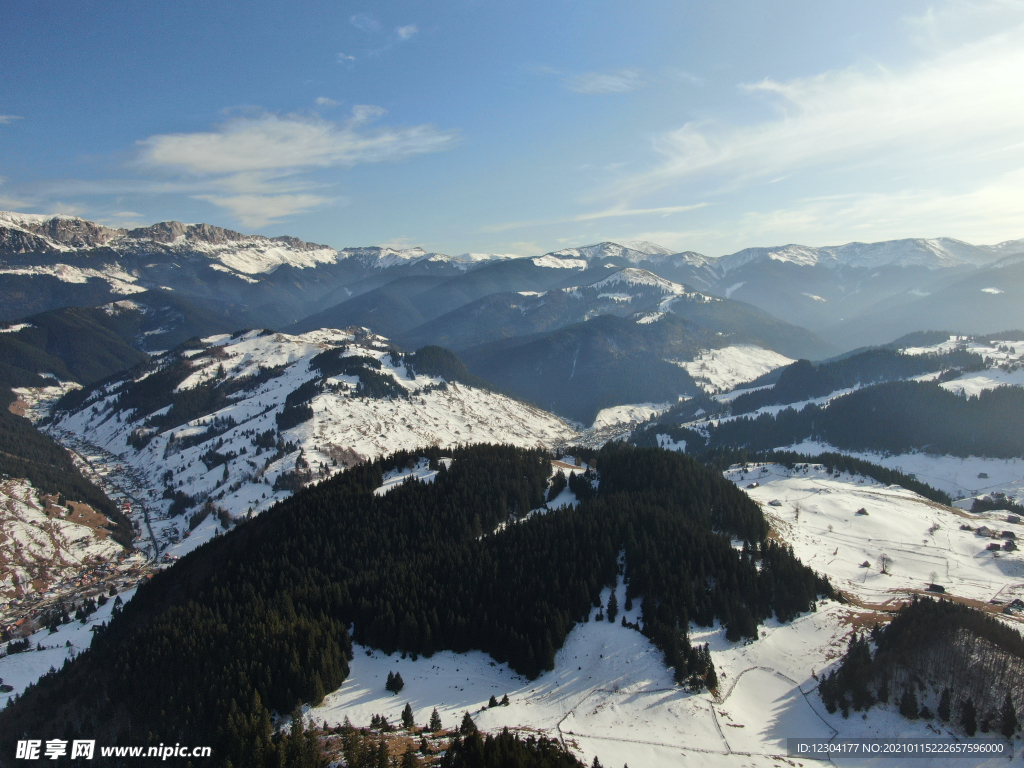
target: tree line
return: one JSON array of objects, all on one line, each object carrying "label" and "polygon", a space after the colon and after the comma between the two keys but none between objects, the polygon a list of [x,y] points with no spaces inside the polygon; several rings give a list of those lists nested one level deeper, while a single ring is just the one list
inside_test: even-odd
[{"label": "tree line", "polygon": [[957,723],[972,737],[978,728],[984,733],[997,729],[1009,738],[1019,729],[1017,714],[1024,705],[1024,639],[1017,631],[984,612],[957,602],[916,597],[883,628],[876,626],[868,638],[854,635],[840,664],[819,682],[819,694],[830,713],[841,709],[846,717],[851,709],[857,711],[892,702],[907,719],[936,718]]}]

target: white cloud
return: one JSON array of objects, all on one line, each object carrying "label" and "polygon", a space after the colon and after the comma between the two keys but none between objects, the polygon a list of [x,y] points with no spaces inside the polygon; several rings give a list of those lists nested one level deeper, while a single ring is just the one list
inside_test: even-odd
[{"label": "white cloud", "polygon": [[343,63],[356,60],[354,55],[345,54],[344,52],[337,52],[337,59],[338,63]]},{"label": "white cloud", "polygon": [[315,105],[320,106],[332,107],[339,106],[339,102],[327,97],[320,96],[315,99]]},{"label": "white cloud", "polygon": [[405,40],[409,39],[418,33],[418,28],[414,25],[410,24],[397,28],[396,32],[401,39]]},{"label": "white cloud", "polygon": [[456,142],[456,134],[427,125],[364,131],[358,129],[385,113],[380,107],[362,105],[354,107],[352,119],[344,123],[303,116],[266,114],[253,118],[244,117],[231,120],[210,132],[155,135],[139,142],[141,165],[175,169],[195,174],[218,174],[341,166],[400,160],[416,155],[448,149]]},{"label": "white cloud", "polygon": [[[382,108],[370,105],[356,105],[345,122],[328,121],[314,116],[262,114],[234,118],[208,132],[156,135],[139,142],[138,167],[183,175],[179,181],[143,182],[153,188],[170,187],[232,211],[246,226],[259,227],[277,219],[337,201],[316,191],[326,185],[312,183],[306,173],[319,169],[352,167],[361,164],[402,161],[415,156],[449,149],[457,142],[457,132],[440,130],[430,125],[373,128],[369,125],[386,114]],[[320,106],[335,103],[323,96],[316,101]]]},{"label": "white cloud", "polygon": [[637,194],[680,181],[709,180],[727,190],[758,179],[778,177],[797,170],[847,167],[856,163],[874,164],[890,176],[914,170],[914,163],[969,166],[977,153],[1017,145],[1024,130],[1024,100],[1013,97],[1024,77],[1024,46],[1019,45],[1024,26],[943,53],[905,70],[857,67],[789,81],[767,79],[744,87],[750,95],[766,98],[777,108],[777,117],[745,125],[731,125],[713,121],[691,122],[658,138],[655,147],[663,159],[655,169],[632,178],[616,189],[617,193]]},{"label": "white cloud", "polygon": [[9,124],[16,120],[25,119],[21,116],[13,115],[0,115],[0,125]]},{"label": "white cloud", "polygon": [[195,199],[203,200],[229,210],[236,215],[243,225],[254,228],[262,227],[279,219],[316,208],[336,201],[331,198],[315,195],[304,194],[290,195],[268,195],[246,194],[225,196],[221,195],[209,194],[205,195],[194,195]]},{"label": "white cloud", "polygon": [[593,94],[623,93],[637,90],[643,86],[639,70],[633,69],[625,69],[611,73],[603,73],[591,72],[573,77],[567,84],[570,89],[578,93]]}]

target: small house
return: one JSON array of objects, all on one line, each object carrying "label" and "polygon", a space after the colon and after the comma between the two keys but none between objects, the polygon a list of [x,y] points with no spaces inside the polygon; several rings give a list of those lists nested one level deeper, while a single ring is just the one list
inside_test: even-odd
[{"label": "small house", "polygon": [[747,485],[746,488],[751,489],[758,488],[760,484],[759,483],[755,481]]},{"label": "small house", "polygon": [[1013,531],[1003,530],[1000,535],[1001,538],[1011,540],[1015,540],[1016,536]]},{"label": "small house", "polygon": [[1007,540],[1003,546],[1004,551],[1015,551],[1017,548],[1017,546],[1013,540]]},{"label": "small house", "polygon": [[1019,609],[1024,609],[1024,601],[1018,598],[1016,598],[1008,604],[1012,607]]},{"label": "small house", "polygon": [[944,594],[945,590],[943,586],[936,584],[932,583],[928,585],[927,590],[928,591],[940,594]]},{"label": "small house", "polygon": [[980,472],[978,475],[978,479],[988,479],[989,477],[988,473],[984,472]]},{"label": "small house", "polygon": [[1020,524],[1020,516],[1013,514],[1008,514],[1006,522],[1012,524]]},{"label": "small house", "polygon": [[782,506],[782,502],[780,500],[774,499],[769,502],[770,507],[771,506],[776,507],[780,507]]},{"label": "small house", "polygon": [[981,536],[990,536],[993,532],[986,526],[981,526],[975,530],[976,535]]},{"label": "small house", "polygon": [[993,542],[987,545],[987,550],[995,551],[999,551],[1000,550],[1000,546],[997,542]]}]

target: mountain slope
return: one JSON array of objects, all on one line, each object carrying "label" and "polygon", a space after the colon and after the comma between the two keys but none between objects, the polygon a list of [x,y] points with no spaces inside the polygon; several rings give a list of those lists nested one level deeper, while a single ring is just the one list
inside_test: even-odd
[{"label": "mountain slope", "polygon": [[[324,329],[297,337],[259,330],[192,341],[93,387],[68,394],[57,404],[51,430],[82,437],[139,471],[153,488],[164,490],[163,512],[219,512],[222,525],[251,511],[259,512],[310,482],[336,474],[341,469],[386,453],[421,446],[442,446],[491,441],[530,446],[558,444],[576,432],[556,416],[481,387],[453,354],[429,348],[404,357],[385,339],[358,329],[344,331]],[[175,541],[185,532],[185,521],[171,518],[153,524],[165,541]],[[211,517],[190,543],[212,536],[217,522]]]},{"label": "mountain slope", "polygon": [[837,350],[810,332],[783,322],[749,305],[696,292],[645,270],[631,267],[610,273],[598,273],[599,280],[586,284],[591,271],[579,273],[580,283],[557,290],[495,293],[465,305],[417,327],[397,334],[396,338],[411,348],[432,342],[458,350],[497,340],[550,331],[601,315],[635,316],[638,322],[655,322],[667,312],[686,319],[724,337],[728,343],[757,344],[790,357],[823,357]]},{"label": "mountain slope", "polygon": [[694,396],[699,388],[683,367],[669,360],[690,360],[701,350],[718,343],[713,334],[678,317],[667,315],[658,323],[640,324],[631,319],[604,315],[551,332],[490,343],[465,350],[462,355],[471,371],[522,397],[589,425],[601,409],[628,403],[673,403],[683,396]]}]

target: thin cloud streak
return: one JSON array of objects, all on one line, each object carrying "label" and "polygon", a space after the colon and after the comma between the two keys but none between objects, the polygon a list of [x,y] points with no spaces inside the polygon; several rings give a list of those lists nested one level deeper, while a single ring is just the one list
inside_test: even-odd
[{"label": "thin cloud streak", "polygon": [[635,69],[624,69],[617,72],[609,73],[590,72],[575,76],[567,82],[567,87],[574,92],[585,94],[612,94],[632,92],[640,89],[644,84],[642,80],[640,71]]},{"label": "thin cloud streak", "polygon": [[699,209],[707,206],[706,201],[697,204],[649,208],[634,208],[616,207],[601,211],[577,215],[569,218],[512,222],[482,227],[480,231],[494,233],[523,228],[600,220],[610,218],[658,215],[664,216]]}]

